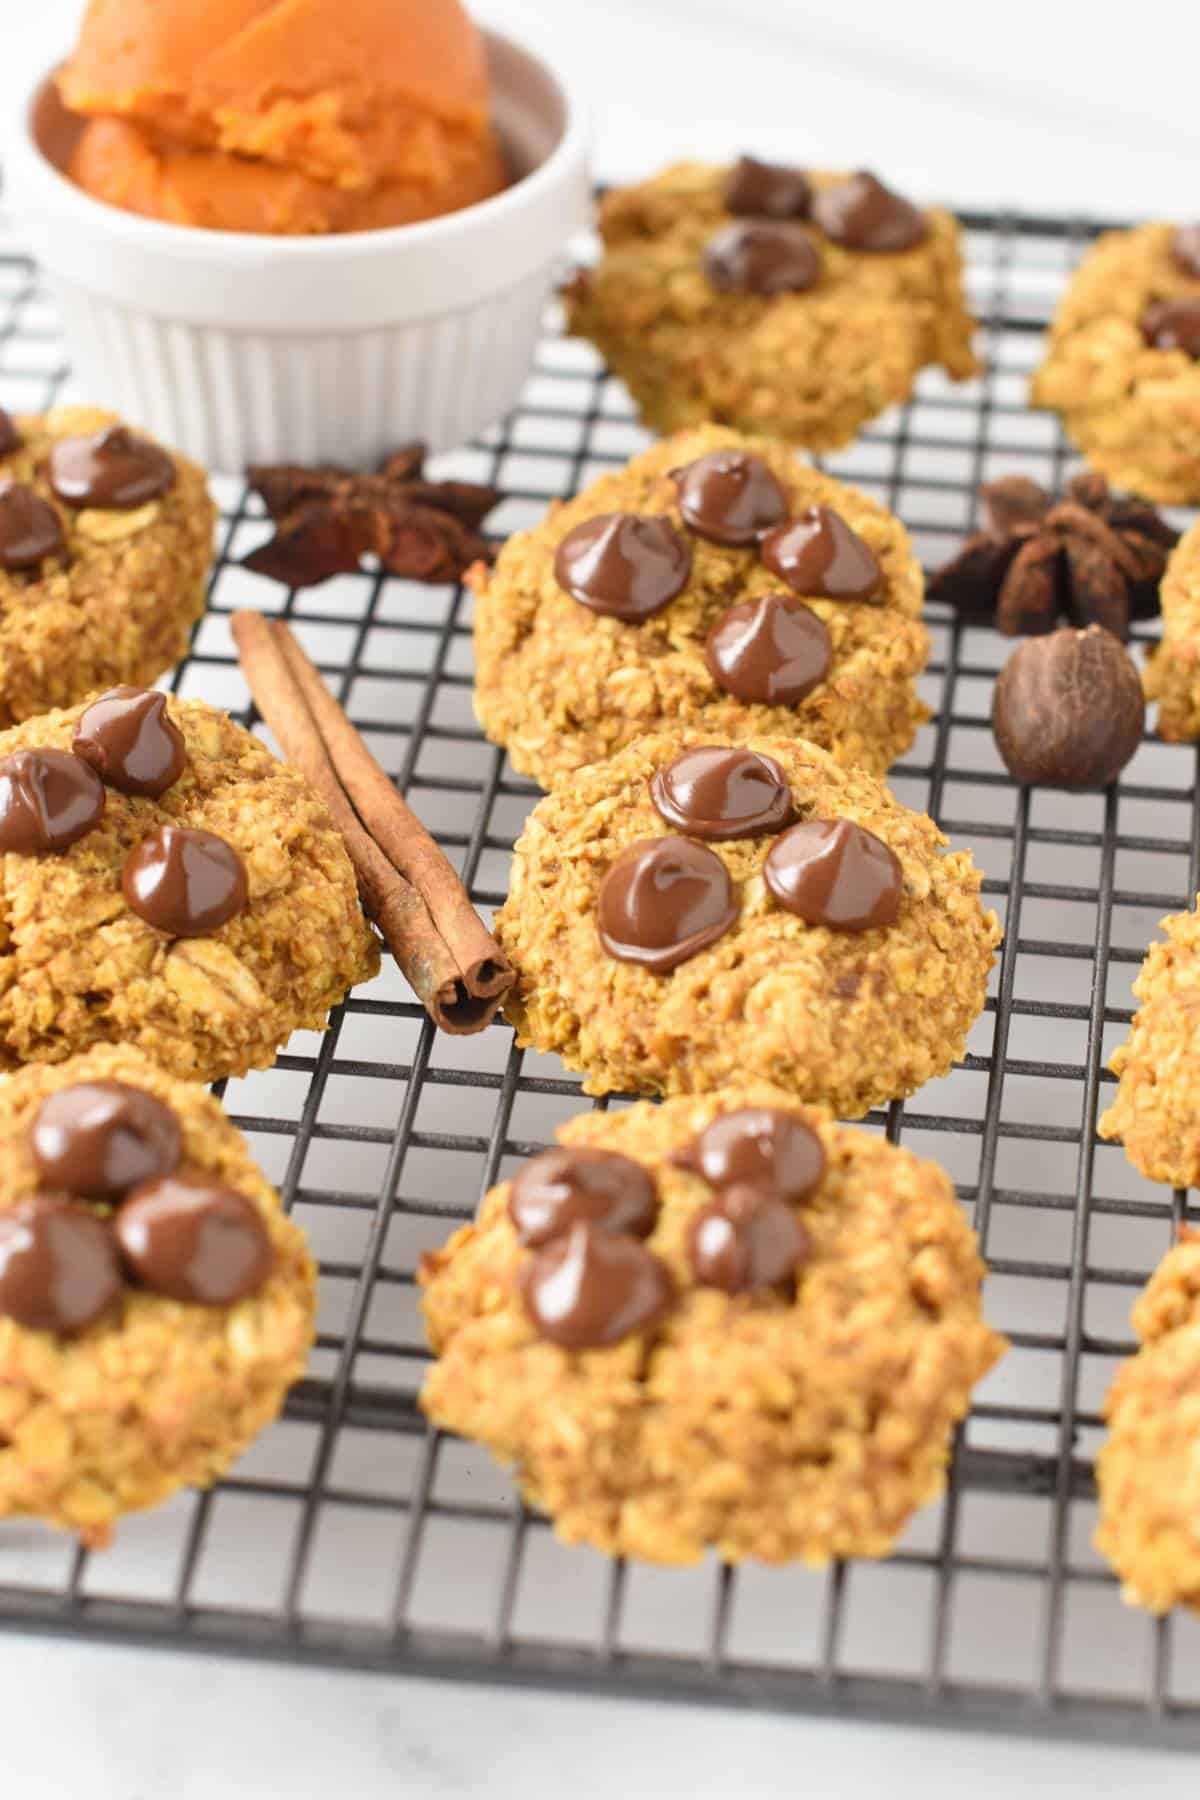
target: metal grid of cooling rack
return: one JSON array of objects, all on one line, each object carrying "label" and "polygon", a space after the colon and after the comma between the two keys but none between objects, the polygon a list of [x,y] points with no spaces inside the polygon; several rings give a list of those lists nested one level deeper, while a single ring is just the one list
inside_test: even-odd
[{"label": "metal grid of cooling rack", "polygon": [[[582,1104],[576,1082],[552,1059],[517,1053],[506,1026],[466,1040],[437,1037],[391,967],[336,1012],[328,1035],[296,1038],[271,1072],[228,1084],[224,1099],[321,1258],[321,1330],[311,1366],[279,1422],[210,1495],[188,1494],[122,1527],[113,1550],[93,1556],[26,1524],[0,1526],[0,1625],[11,1629],[503,1682],[1200,1746],[1200,1619],[1156,1623],[1121,1605],[1114,1579],[1091,1548],[1100,1402],[1117,1361],[1130,1351],[1128,1305],[1187,1211],[1186,1197],[1150,1187],[1093,1130],[1110,1081],[1104,1064],[1129,1021],[1129,982],[1162,913],[1187,904],[1200,873],[1196,754],[1147,741],[1114,791],[1086,797],[1020,792],[1004,776],[987,725],[992,679],[1009,646],[934,611],[935,654],[923,686],[936,714],[892,779],[897,792],[974,850],[1008,930],[987,1008],[955,1073],[867,1122],[949,1168],[990,1260],[987,1311],[1014,1347],[984,1384],[957,1442],[947,1496],[917,1518],[888,1562],[825,1570],[630,1567],[560,1545],[480,1452],[427,1431],[415,1402],[426,1353],[412,1283],[418,1256],[471,1214],[479,1194]],[[237,482],[217,482],[224,515],[210,609],[171,684],[253,719],[231,649],[227,615],[240,604],[282,610],[292,620],[383,761],[449,850],[482,909],[501,902],[511,844],[536,794],[479,735],[470,716],[469,597],[361,574],[291,596],[235,566],[267,529]],[[927,563],[941,561],[972,521],[978,481],[1017,468],[1057,483],[1070,463],[1056,423],[1024,409],[1024,387],[1049,310],[1093,225],[1042,219],[967,215],[971,296],[984,325],[987,372],[960,389],[927,372],[915,400],[826,463],[900,512]],[[551,322],[520,408],[483,442],[445,461],[446,472],[493,481],[509,496],[495,523],[507,533],[643,444],[625,396],[586,347],[562,341]],[[18,249],[0,242],[0,404],[31,410],[72,395],[49,303]]]}]

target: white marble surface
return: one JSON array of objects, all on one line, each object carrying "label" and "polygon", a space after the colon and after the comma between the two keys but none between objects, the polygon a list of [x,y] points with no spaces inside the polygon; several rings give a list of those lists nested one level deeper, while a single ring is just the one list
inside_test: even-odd
[{"label": "white marble surface", "polygon": [[[207,1800],[218,1794],[326,1800],[328,1796],[519,1794],[526,1797],[725,1793],[733,1783],[769,1796],[810,1789],[839,1796],[1003,1796],[1021,1789],[1081,1797],[1099,1783],[1153,1779],[1157,1794],[1195,1792],[1191,1761],[1141,1753],[539,1695],[112,1650],[0,1635],[0,1795],[46,1800],[82,1790],[95,1800]],[[629,176],[680,153],[720,156],[743,147],[800,158],[873,163],[918,195],[1107,213],[1194,208],[1198,130],[1188,58],[1161,58],[1161,33],[1124,31],[1090,38],[1085,79],[1071,61],[1079,10],[1014,0],[981,30],[965,9],[919,0],[887,14],[870,0],[819,9],[755,0],[560,0],[549,29],[588,73],[596,99],[598,168],[606,175]],[[44,45],[46,60],[68,35],[79,0],[44,0],[32,19],[10,1],[0,25],[0,92]],[[544,0],[487,6],[488,16],[546,30]]]}]

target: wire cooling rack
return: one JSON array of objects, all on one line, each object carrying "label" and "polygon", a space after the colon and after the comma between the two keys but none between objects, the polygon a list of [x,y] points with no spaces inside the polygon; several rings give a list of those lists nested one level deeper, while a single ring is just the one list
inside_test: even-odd
[{"label": "wire cooling rack", "polygon": [[[1160,1624],[1121,1604],[1115,1579],[1091,1547],[1100,1404],[1117,1362],[1130,1352],[1129,1305],[1187,1212],[1186,1197],[1146,1184],[1093,1129],[1112,1088],[1105,1062],[1129,1024],[1129,983],[1163,912],[1187,905],[1198,884],[1200,833],[1195,752],[1147,741],[1113,791],[1085,797],[1016,790],[999,764],[988,725],[992,677],[1011,646],[933,609],[934,654],[923,688],[936,714],[892,779],[897,793],[974,851],[1008,929],[986,1010],[955,1073],[867,1122],[948,1168],[990,1260],[986,1310],[1014,1347],[985,1383],[957,1443],[946,1497],[919,1515],[890,1560],[829,1569],[651,1569],[560,1546],[480,1451],[427,1430],[415,1401],[427,1357],[413,1283],[418,1257],[471,1215],[480,1193],[587,1102],[555,1059],[516,1052],[507,1026],[464,1040],[436,1036],[392,966],[335,1012],[328,1034],[298,1036],[271,1072],[227,1084],[224,1099],[321,1261],[320,1334],[311,1365],[278,1423],[217,1488],[123,1523],[113,1550],[90,1555],[30,1524],[0,1525],[0,1626],[62,1635],[635,1695],[1200,1746],[1200,1620],[1188,1614]],[[510,847],[536,794],[478,734],[470,709],[469,596],[360,574],[293,596],[235,566],[268,528],[238,483],[217,482],[223,513],[210,609],[171,685],[255,721],[232,652],[227,617],[239,605],[288,615],[389,770],[449,851],[485,913],[504,898]],[[1071,461],[1055,422],[1025,409],[1025,386],[1050,309],[1093,226],[1045,219],[967,215],[970,285],[986,352],[986,373],[962,388],[927,372],[915,403],[881,420],[827,465],[900,512],[927,563],[942,561],[973,521],[979,480],[1018,469],[1057,485]],[[562,341],[552,320],[519,409],[477,446],[445,460],[446,472],[495,482],[508,495],[496,529],[513,531],[643,445],[626,397],[585,346]],[[0,404],[27,411],[73,395],[50,304],[18,249],[0,240]]]}]

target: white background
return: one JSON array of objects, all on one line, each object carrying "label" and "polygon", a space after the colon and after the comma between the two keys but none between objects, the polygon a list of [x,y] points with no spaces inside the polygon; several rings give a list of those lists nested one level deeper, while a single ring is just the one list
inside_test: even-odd
[{"label": "white background", "polygon": [[[1195,1763],[1158,1755],[540,1696],[111,1651],[0,1637],[0,1795],[37,1800],[84,1792],[93,1800],[183,1800],[472,1795],[606,1796],[823,1793],[845,1800],[1052,1793],[1073,1800],[1099,1785],[1145,1787],[1164,1797],[1195,1793]],[[834,165],[869,163],[918,198],[1112,215],[1200,212],[1200,117],[1195,90],[1199,28],[1180,4],[1132,20],[1126,8],[1017,0],[989,9],[917,0],[886,9],[875,0],[843,0],[818,8],[775,0],[518,0],[480,10],[546,41],[546,32],[585,73],[595,100],[598,173],[608,178],[634,176],[682,153],[717,158],[744,148]],[[20,71],[68,42],[78,0],[40,0],[37,10],[6,0],[0,25],[0,97],[10,111]]]}]

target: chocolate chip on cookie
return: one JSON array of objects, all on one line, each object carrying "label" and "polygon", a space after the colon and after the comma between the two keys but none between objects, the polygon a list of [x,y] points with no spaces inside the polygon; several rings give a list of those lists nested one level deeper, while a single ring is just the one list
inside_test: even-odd
[{"label": "chocolate chip on cookie", "polygon": [[774,843],[762,868],[765,883],[780,904],[809,923],[840,931],[861,931],[889,926],[898,918],[903,892],[903,870],[893,851],[875,835],[850,820],[809,820],[794,826]]},{"label": "chocolate chip on cookie", "polygon": [[764,565],[800,595],[848,601],[875,600],[883,585],[883,572],[872,550],[838,513],[828,506],[818,504],[805,509],[794,519],[773,529],[761,541],[760,552]]},{"label": "chocolate chip on cookie", "polygon": [[49,456],[49,476],[54,492],[65,504],[77,508],[133,510],[168,492],[177,479],[174,461],[164,450],[150,440],[135,435],[124,425],[112,424],[89,436],[63,438],[54,443]]},{"label": "chocolate chip on cookie", "polygon": [[561,542],[553,559],[557,584],[581,604],[595,612],[629,622],[638,622],[660,611],[685,588],[691,571],[692,557],[689,546],[666,520],[626,513],[599,515],[574,528]]},{"label": "chocolate chip on cookie", "polygon": [[632,844],[615,860],[599,888],[596,911],[599,939],[606,952],[619,960],[638,964],[656,974],[665,974],[723,936],[738,917],[739,901],[724,864],[712,851],[681,836],[668,836]]},{"label": "chocolate chip on cookie", "polygon": [[705,662],[718,687],[744,701],[775,706],[798,706],[827,676],[833,662],[833,647],[828,627],[812,609],[787,595],[769,594],[757,600],[746,600],[731,607],[714,622],[705,646]]},{"label": "chocolate chip on cookie", "polygon": [[928,234],[926,217],[908,201],[890,190],[871,173],[860,171],[843,182],[821,188],[814,196],[812,212],[816,222],[830,239],[848,249],[873,253],[906,251],[924,242]]},{"label": "chocolate chip on cookie", "polygon": [[676,829],[691,836],[711,840],[751,837],[779,831],[792,820],[794,809],[790,788],[778,764],[772,759],[747,750],[719,747],[690,749],[654,776],[650,785],[651,798],[661,817]]},{"label": "chocolate chip on cookie", "polygon": [[723,200],[728,211],[734,214],[782,219],[807,217],[811,208],[813,186],[802,169],[765,162],[744,154],[730,170],[723,187]]},{"label": "chocolate chip on cookie", "polygon": [[728,225],[709,239],[703,250],[702,265],[706,277],[720,293],[741,292],[763,297],[804,292],[815,286],[821,274],[820,256],[804,226],[784,221],[754,219]]}]

